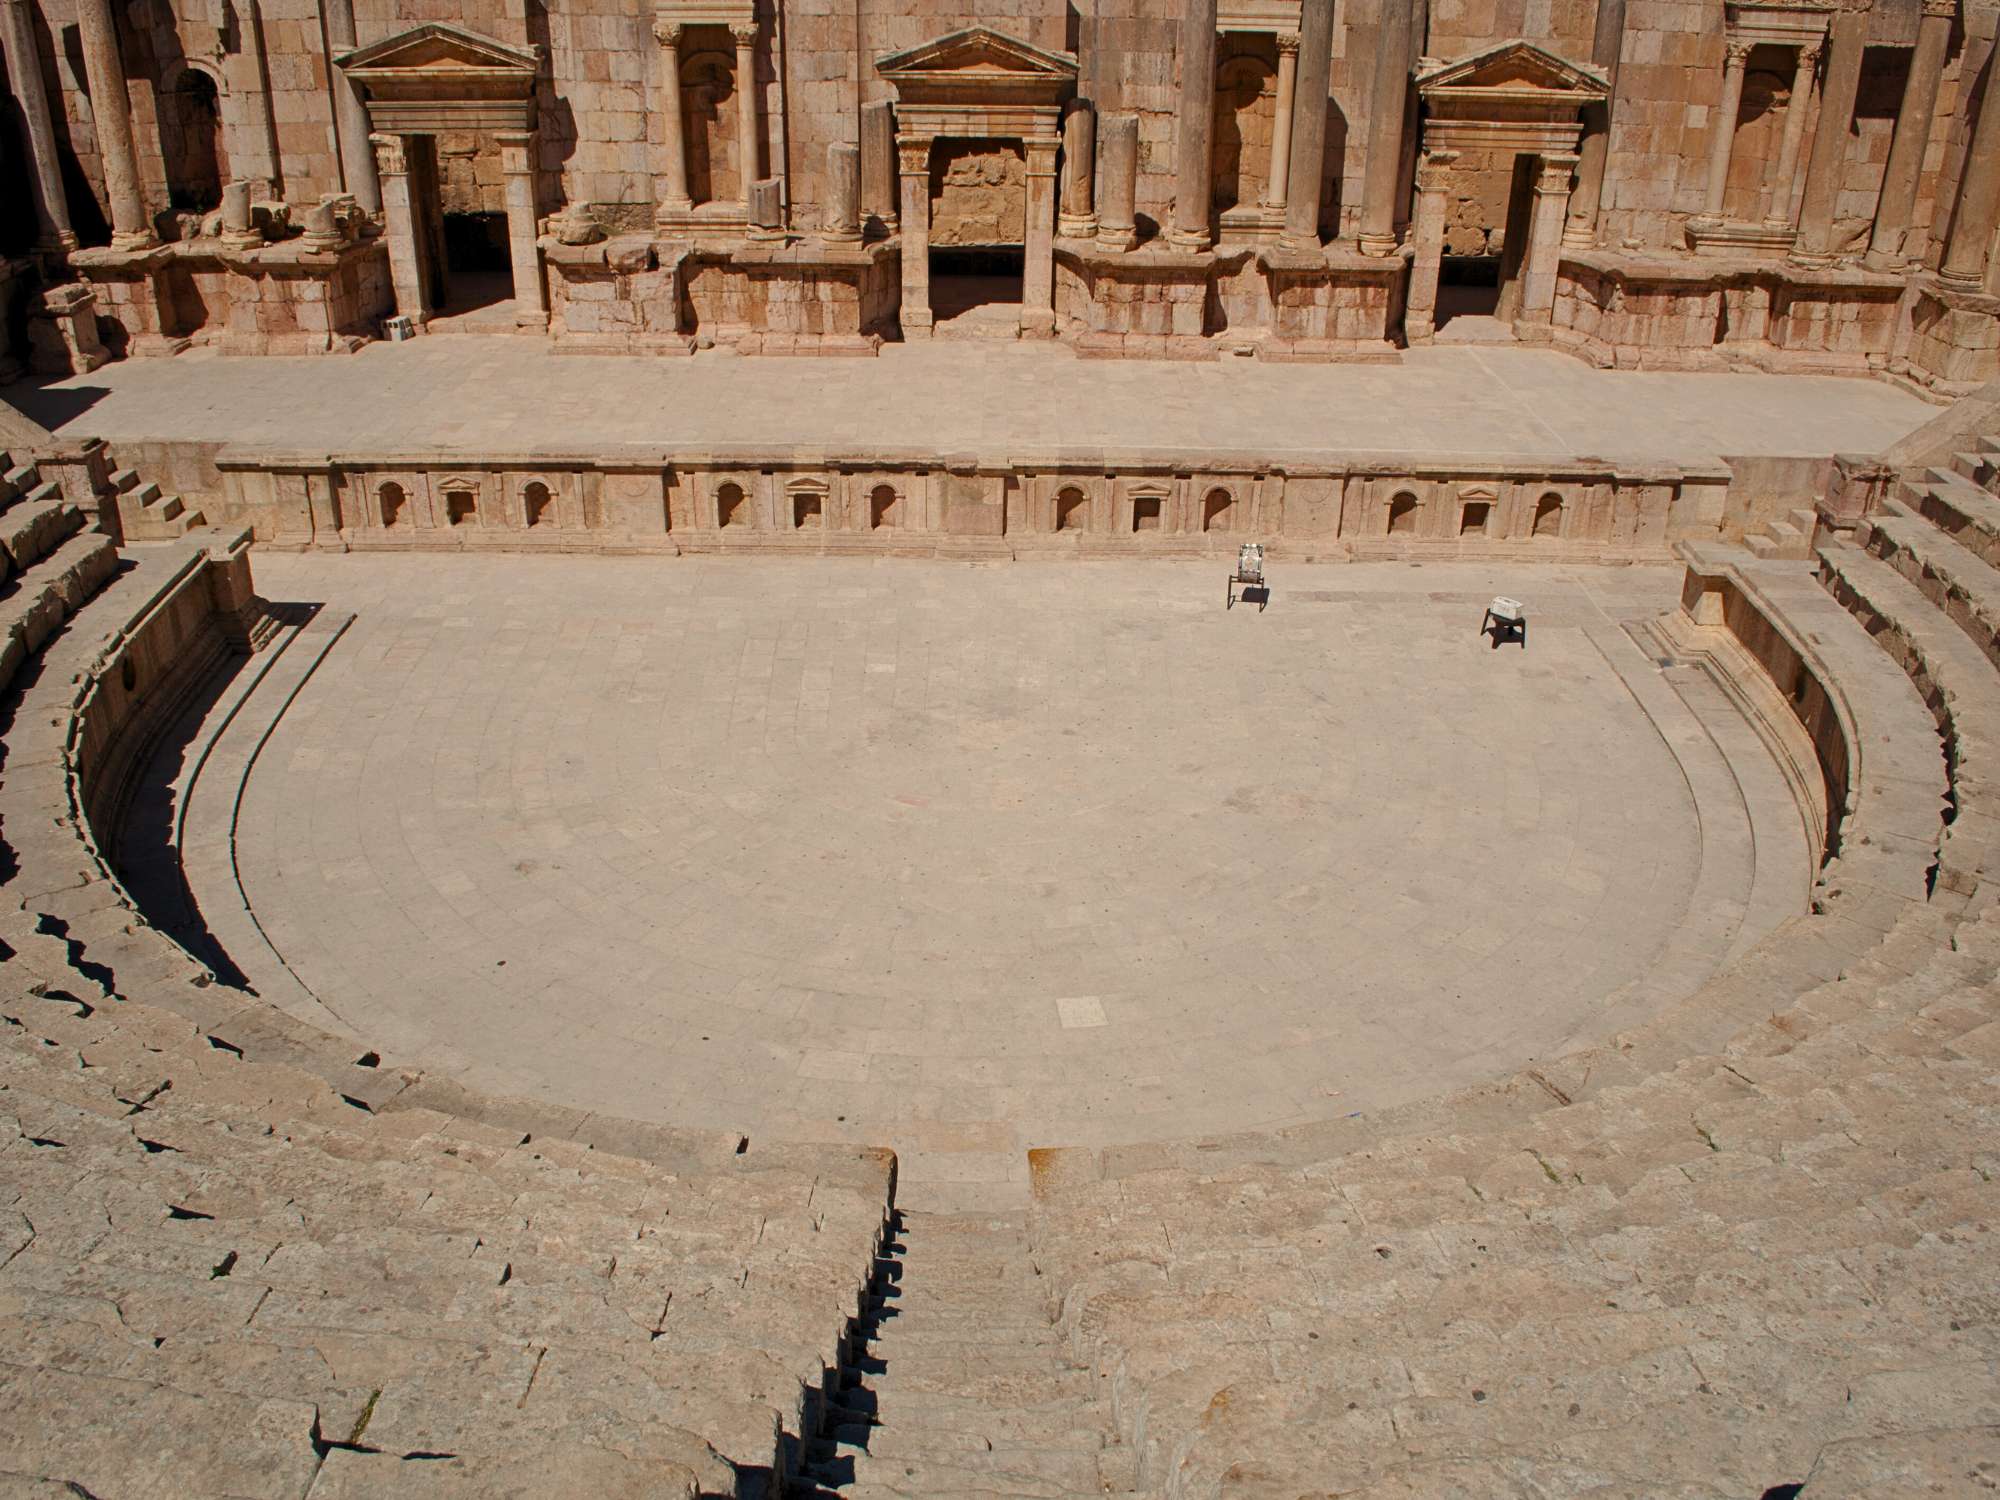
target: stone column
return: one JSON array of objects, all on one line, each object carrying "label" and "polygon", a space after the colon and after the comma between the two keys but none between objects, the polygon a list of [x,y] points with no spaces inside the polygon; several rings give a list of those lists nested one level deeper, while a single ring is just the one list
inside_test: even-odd
[{"label": "stone column", "polygon": [[1136,187],[1139,121],[1136,113],[1105,115],[1099,132],[1098,185],[1098,243],[1104,248],[1116,251],[1130,250],[1136,243]]},{"label": "stone column", "polygon": [[1212,150],[1216,24],[1216,0],[1185,0],[1179,45],[1181,77],[1177,108],[1177,175],[1170,241],[1179,250],[1202,250],[1209,247],[1212,204]]},{"label": "stone column", "polygon": [[1411,231],[1414,253],[1406,302],[1405,325],[1406,342],[1427,343],[1435,332],[1435,307],[1444,241],[1446,188],[1449,172],[1459,153],[1449,150],[1426,150],[1416,172],[1416,199]]},{"label": "stone column", "polygon": [[755,45],[758,33],[758,26],[754,23],[731,25],[729,29],[735,44],[735,77],[739,116],[738,131],[741,143],[740,154],[743,200],[747,212],[750,185],[760,174],[760,130],[755,69]]},{"label": "stone column", "polygon": [[1799,231],[1792,256],[1803,261],[1822,261],[1831,258],[1834,214],[1846,162],[1848,136],[1854,113],[1865,43],[1866,10],[1848,3],[1831,19],[1828,55],[1820,105],[1799,213]]},{"label": "stone column", "polygon": [[692,206],[688,188],[681,89],[681,59],[680,50],[683,28],[679,23],[657,22],[652,30],[661,49],[659,61],[659,109],[662,121],[662,171],[665,183],[656,204],[656,219],[673,214],[688,212]]},{"label": "stone column", "polygon": [[1317,250],[1320,246],[1318,223],[1326,144],[1326,118],[1332,42],[1333,0],[1302,0],[1299,63],[1294,114],[1284,243],[1288,248]]},{"label": "stone column", "polygon": [[70,223],[35,34],[31,0],[0,0],[0,47],[4,47],[10,88],[23,115],[33,180],[34,204],[38,227],[38,245],[44,252],[59,252],[77,248],[78,242]]},{"label": "stone column", "polygon": [[1378,30],[1365,163],[1364,185],[1357,247],[1365,254],[1380,256],[1391,254],[1397,245],[1394,229],[1396,191],[1402,163],[1402,135],[1407,106],[1411,0],[1384,0],[1381,26]]},{"label": "stone column", "polygon": [[1281,33],[1276,38],[1278,65],[1271,157],[1264,206],[1281,211],[1286,208],[1300,40],[1297,34]]},{"label": "stone column", "polygon": [[863,104],[861,111],[860,171],[861,177],[861,206],[866,219],[876,222],[889,233],[894,233],[898,227],[896,146],[893,107],[888,100]]},{"label": "stone column", "polygon": [[1097,232],[1097,221],[1094,205],[1094,166],[1096,143],[1096,120],[1094,108],[1084,100],[1074,100],[1063,122],[1063,160],[1060,187],[1060,233],[1066,237],[1089,238]]},{"label": "stone column", "polygon": [[1743,89],[1746,60],[1752,48],[1752,42],[1731,37],[1726,43],[1726,55],[1721,96],[1712,115],[1709,168],[1704,201],[1704,213],[1713,218],[1721,215],[1725,199],[1728,173]]},{"label": "stone column", "polygon": [[1956,0],[1924,0],[1919,30],[1896,123],[1865,263],[1872,269],[1889,270],[1906,263],[1903,243],[1917,196],[1926,149],[1934,121],[1936,102],[1953,24]]},{"label": "stone column", "polygon": [[428,318],[410,185],[406,143],[401,135],[376,133],[369,138],[376,154],[378,180],[381,184],[385,235],[397,311],[420,329]]},{"label": "stone column", "polygon": [[862,239],[860,206],[861,198],[861,154],[859,146],[845,142],[829,143],[822,236],[825,242],[839,244],[856,244]]},{"label": "stone column", "polygon": [[2000,90],[1991,79],[1969,142],[1958,198],[1940,271],[1940,279],[1955,287],[1970,290],[1980,288],[2000,211]]},{"label": "stone column", "polygon": [[370,141],[370,122],[357,88],[331,60],[354,50],[358,42],[351,0],[322,0],[321,14],[329,51],[329,79],[332,113],[335,120],[343,187],[369,215],[381,213],[382,197],[376,169],[376,153]]},{"label": "stone column", "polygon": [[1543,155],[1535,184],[1528,244],[1521,269],[1522,297],[1515,321],[1517,337],[1547,338],[1546,327],[1551,322],[1561,253],[1563,226],[1579,157],[1574,154]]},{"label": "stone column", "polygon": [[129,98],[118,42],[111,0],[79,0],[77,8],[78,25],[96,135],[101,155],[112,220],[112,247],[123,250],[142,249],[157,243],[142,197],[132,127]]},{"label": "stone column", "polygon": [[496,132],[494,139],[499,147],[504,178],[508,236],[515,297],[517,326],[546,328],[548,312],[538,244],[534,160],[536,137],[533,132]]},{"label": "stone column", "polygon": [[1810,105],[1819,47],[1814,45],[1797,48],[1794,77],[1788,101],[1779,156],[1768,185],[1769,199],[1765,221],[1770,226],[1790,226],[1794,208],[1794,188],[1799,150]]},{"label": "stone column", "polygon": [[261,198],[281,199],[283,186],[272,100],[266,86],[267,68],[260,10],[256,0],[238,0],[240,51],[222,60],[228,82],[222,108],[234,118],[228,122],[230,167],[234,176],[251,181]]},{"label": "stone column", "polygon": [[929,295],[930,165],[931,139],[898,138],[901,193],[901,267],[902,295],[900,321],[905,340],[929,338],[934,321]]},{"label": "stone column", "polygon": [[1020,330],[1024,337],[1052,337],[1056,328],[1053,301],[1053,248],[1057,208],[1057,141],[1027,141],[1027,180],[1023,300]]},{"label": "stone column", "polygon": [[1584,249],[1595,245],[1611,125],[1615,104],[1625,16],[1625,0],[1599,0],[1593,36],[1591,62],[1608,79],[1609,93],[1603,104],[1588,107],[1584,112],[1585,130],[1580,146],[1577,186],[1572,193],[1564,234],[1564,245]]}]

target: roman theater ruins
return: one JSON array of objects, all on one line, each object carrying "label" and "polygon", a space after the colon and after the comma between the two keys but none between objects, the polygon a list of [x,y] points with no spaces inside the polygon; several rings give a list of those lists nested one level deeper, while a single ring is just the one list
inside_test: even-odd
[{"label": "roman theater ruins", "polygon": [[1960,1500],[2000,1491],[2000,0],[0,0],[0,1500],[696,1500]]}]

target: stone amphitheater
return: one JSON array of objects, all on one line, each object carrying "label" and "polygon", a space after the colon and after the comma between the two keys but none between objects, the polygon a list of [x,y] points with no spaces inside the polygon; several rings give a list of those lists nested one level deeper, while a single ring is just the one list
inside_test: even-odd
[{"label": "stone amphitheater", "polygon": [[[1984,0],[504,0],[0,0],[0,1381],[0,1500],[732,1497],[772,1500],[1955,1500],[2000,1492],[2000,323],[2000,12]],[[1233,585],[1244,544],[1263,546],[1265,588]]]}]

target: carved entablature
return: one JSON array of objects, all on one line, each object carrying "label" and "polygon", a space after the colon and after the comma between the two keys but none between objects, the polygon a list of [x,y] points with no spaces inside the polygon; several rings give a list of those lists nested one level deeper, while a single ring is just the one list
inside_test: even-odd
[{"label": "carved entablature", "polygon": [[1301,23],[1301,0],[1219,0],[1217,11],[1217,28],[1219,32],[1238,32],[1297,35]]},{"label": "carved entablature", "polygon": [[372,131],[394,134],[429,133],[450,130],[532,131],[535,125],[535,88],[543,64],[536,49],[514,46],[449,23],[424,24],[334,58],[336,65],[362,88]]},{"label": "carved entablature", "polygon": [[906,143],[942,135],[1017,139],[1053,143],[1059,140],[1061,106],[1075,91],[1078,65],[1073,54],[1053,52],[985,26],[974,26],[877,59],[877,72],[897,90],[896,116],[899,140]]},{"label": "carved entablature", "polygon": [[655,0],[655,24],[749,26],[756,26],[756,0]]},{"label": "carved entablature", "polygon": [[1827,32],[1830,19],[1836,8],[1832,3],[1814,3],[1810,0],[1786,0],[1782,3],[1767,3],[1763,0],[1731,0],[1725,6],[1725,21],[1728,41],[1732,44],[1762,45],[1766,44],[1817,50]]},{"label": "carved entablature", "polygon": [[1564,59],[1530,43],[1516,40],[1500,44],[1454,62],[1421,64],[1415,83],[1425,107],[1424,144],[1427,150],[1507,150],[1552,153],[1575,152],[1582,135],[1582,110],[1609,97],[1608,80],[1598,71]]}]

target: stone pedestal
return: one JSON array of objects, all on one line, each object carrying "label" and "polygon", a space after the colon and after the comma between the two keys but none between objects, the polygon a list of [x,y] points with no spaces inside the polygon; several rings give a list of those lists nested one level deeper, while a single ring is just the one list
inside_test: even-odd
[{"label": "stone pedestal", "polygon": [[91,287],[78,283],[70,283],[47,289],[40,296],[40,305],[28,322],[33,372],[58,377],[85,374],[105,364],[110,357],[101,340],[97,322],[96,299]]}]

